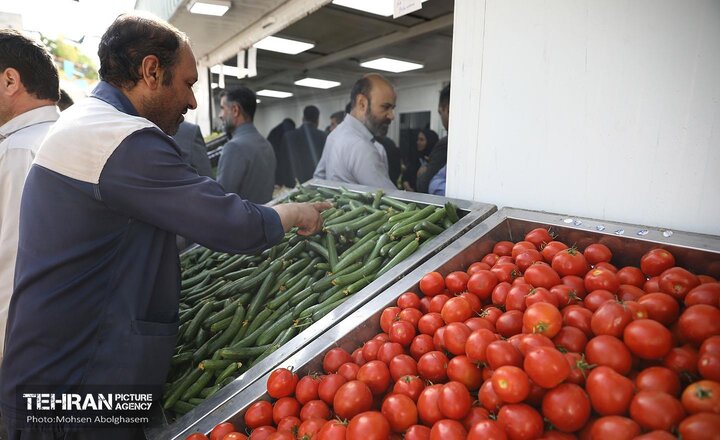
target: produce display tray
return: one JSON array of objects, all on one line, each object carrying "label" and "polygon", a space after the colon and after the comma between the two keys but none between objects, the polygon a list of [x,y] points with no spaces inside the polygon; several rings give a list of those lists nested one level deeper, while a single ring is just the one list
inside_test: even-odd
[{"label": "produce display tray", "polygon": [[[613,251],[613,261],[620,265],[637,264],[643,253],[657,246],[670,250],[676,258],[677,264],[697,273],[703,273],[716,277],[720,276],[720,237],[581,218],[571,216],[509,208],[502,208],[370,301],[364,306],[342,320],[298,352],[279,363],[277,367],[291,367],[302,376],[312,372],[322,372],[322,361],[325,353],[335,347],[341,347],[350,352],[381,331],[379,323],[382,311],[387,307],[393,305],[401,294],[408,291],[419,293],[418,283],[424,274],[436,270],[444,276],[455,270],[463,270],[492,250],[494,244],[501,240],[520,241],[531,230],[538,227],[549,228],[569,244],[576,243],[581,249],[591,241],[603,243]],[[219,408],[208,418],[217,423],[231,420],[241,433],[245,427],[243,417],[246,410],[251,404],[259,400],[271,400],[266,391],[266,385],[270,371],[257,380],[225,405]],[[193,431],[209,432],[212,426],[199,423]]]},{"label": "produce display tray", "polygon": [[[323,334],[331,327],[377,296],[403,276],[433,256],[497,210],[495,205],[403,191],[385,191],[385,195],[401,201],[442,207],[448,201],[456,205],[460,212],[461,217],[459,221],[435,237],[422,244],[416,252],[357,293],[320,320],[308,327],[269,356],[192,410],[171,422],[158,404],[152,415],[150,423],[145,430],[146,438],[153,440],[183,439],[190,433],[200,431],[209,432],[213,426],[223,420],[228,412],[233,413],[236,401],[241,400],[245,390],[301,349],[303,353],[307,351],[304,347]],[[362,193],[375,191],[377,189],[358,185],[345,184],[315,179],[304,183],[305,187],[345,188],[350,191]],[[270,206],[283,202],[289,196],[285,195],[268,203]],[[195,247],[191,247],[184,252],[188,252]]]}]

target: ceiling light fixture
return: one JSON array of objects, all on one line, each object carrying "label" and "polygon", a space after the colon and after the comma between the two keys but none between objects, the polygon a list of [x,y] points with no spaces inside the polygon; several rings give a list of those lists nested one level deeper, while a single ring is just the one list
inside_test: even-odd
[{"label": "ceiling light fixture", "polygon": [[335,81],[326,80],[315,78],[307,77],[296,81],[295,80],[294,84],[299,86],[316,88],[323,89],[328,89],[336,87],[342,83]]},{"label": "ceiling light fixture", "polygon": [[217,16],[223,16],[228,11],[231,6],[231,1],[227,0],[191,0],[187,5],[187,9],[194,14],[199,14]]},{"label": "ceiling light fixture", "polygon": [[273,36],[268,36],[253,45],[255,48],[289,54],[294,55],[308,50],[314,47],[315,43],[299,40]]},{"label": "ceiling light fixture", "polygon": [[[358,10],[373,14],[384,16],[392,16],[394,12],[394,0],[333,0],[332,3],[336,5]],[[428,0],[422,0],[423,3]]]},{"label": "ceiling light fixture", "polygon": [[423,64],[385,57],[375,58],[361,63],[360,66],[367,68],[397,73],[420,69],[424,67]]},{"label": "ceiling light fixture", "polygon": [[280,98],[280,99],[289,97],[293,96],[293,93],[268,89],[264,89],[257,92],[256,91],[256,95],[260,96],[276,98]]},{"label": "ceiling light fixture", "polygon": [[216,74],[220,74],[222,70],[223,76],[238,77],[241,70],[239,68],[234,66],[223,65],[219,65],[219,64],[211,67],[210,72]]}]

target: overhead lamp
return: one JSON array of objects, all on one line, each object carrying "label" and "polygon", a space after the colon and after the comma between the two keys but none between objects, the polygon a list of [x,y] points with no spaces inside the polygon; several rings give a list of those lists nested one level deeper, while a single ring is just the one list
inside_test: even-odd
[{"label": "overhead lamp", "polygon": [[240,70],[238,67],[225,65],[220,66],[219,64],[211,67],[210,71],[215,74],[219,74],[222,72],[223,75],[232,77],[236,77],[240,76],[241,68]]},{"label": "overhead lamp", "polygon": [[273,36],[268,36],[253,45],[255,48],[289,54],[294,55],[310,49],[314,47],[314,43],[299,40]]},{"label": "overhead lamp", "polygon": [[[366,12],[373,14],[384,16],[392,16],[394,12],[394,0],[333,0],[333,4]],[[423,3],[428,0],[422,0]]]},{"label": "overhead lamp", "polygon": [[261,100],[256,98],[256,103],[258,104],[262,102]]},{"label": "overhead lamp", "polygon": [[424,67],[423,64],[385,57],[375,58],[361,63],[360,66],[367,68],[397,73],[420,69]]},{"label": "overhead lamp", "polygon": [[257,92],[256,91],[256,95],[260,96],[276,98],[285,98],[293,96],[293,93],[289,92],[273,90],[269,89],[264,89]]},{"label": "overhead lamp", "polygon": [[335,81],[326,80],[315,78],[308,77],[295,81],[294,84],[299,86],[316,88],[323,89],[328,89],[339,86],[342,83]]},{"label": "overhead lamp", "polygon": [[213,83],[215,82],[211,83],[211,88],[214,89],[219,88],[219,84],[217,83]]},{"label": "overhead lamp", "polygon": [[231,5],[231,0],[190,0],[186,7],[190,13],[217,16],[223,16],[229,9]]}]

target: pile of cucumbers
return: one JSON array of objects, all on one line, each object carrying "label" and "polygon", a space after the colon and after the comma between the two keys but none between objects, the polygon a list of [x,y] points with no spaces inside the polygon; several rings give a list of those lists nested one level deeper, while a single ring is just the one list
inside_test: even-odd
[{"label": "pile of cucumbers", "polygon": [[182,279],[180,301],[180,325],[176,348],[163,399],[163,408],[178,414],[186,413],[283,345],[303,329],[318,320],[417,250],[421,243],[439,234],[458,220],[458,211],[454,204],[418,206],[388,197],[381,191],[370,193],[351,192],[345,189],[311,188],[299,186],[286,200],[299,202],[332,201],[333,207],[323,212],[324,228],[322,233],[308,237],[290,231],[279,244],[257,255],[232,255],[198,247],[181,256]]}]

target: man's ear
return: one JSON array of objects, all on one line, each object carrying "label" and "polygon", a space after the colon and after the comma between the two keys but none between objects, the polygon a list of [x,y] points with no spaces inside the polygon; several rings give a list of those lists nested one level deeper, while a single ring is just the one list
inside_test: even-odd
[{"label": "man's ear", "polygon": [[0,79],[4,93],[11,95],[15,93],[21,89],[22,85],[19,72],[15,69],[9,67],[0,73]]},{"label": "man's ear", "polygon": [[147,55],[142,61],[140,68],[141,81],[144,81],[149,88],[154,90],[161,85],[161,79],[162,69],[158,57],[154,55]]}]

